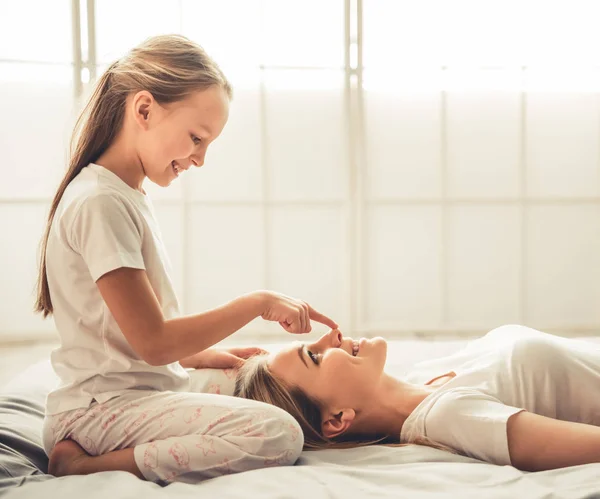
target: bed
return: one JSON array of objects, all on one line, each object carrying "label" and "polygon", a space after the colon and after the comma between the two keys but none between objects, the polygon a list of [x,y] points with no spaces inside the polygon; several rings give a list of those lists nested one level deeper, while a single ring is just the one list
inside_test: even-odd
[{"label": "bed", "polygon": [[[151,499],[211,497],[222,499],[231,498],[323,498],[400,497],[423,498],[435,497],[488,498],[583,498],[600,497],[600,463],[538,473],[524,473],[510,466],[501,467],[430,448],[418,446],[394,447],[378,446],[356,449],[304,452],[295,466],[267,468],[217,478],[193,485],[176,483],[164,487],[143,481],[126,472],[104,472],[91,475],[56,478],[47,474],[47,459],[41,446],[40,435],[45,397],[57,380],[47,359],[32,366],[2,388],[0,396],[0,497],[20,498],[105,499],[138,498]],[[457,351],[466,342],[460,341],[433,342],[415,341],[390,342],[387,368],[389,372],[401,374],[417,363],[433,356],[442,356]]]}]

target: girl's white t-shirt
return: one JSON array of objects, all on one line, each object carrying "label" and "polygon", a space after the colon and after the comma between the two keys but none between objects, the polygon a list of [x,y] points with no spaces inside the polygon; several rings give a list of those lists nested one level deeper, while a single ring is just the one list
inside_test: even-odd
[{"label": "girl's white t-shirt", "polygon": [[90,164],[81,171],[67,187],[57,209],[49,234],[46,257],[46,268],[55,324],[60,337],[60,346],[51,353],[51,363],[60,380],[59,384],[46,398],[46,414],[50,415],[74,409],[88,407],[93,400],[102,403],[126,391],[137,389],[187,391],[190,383],[187,371],[177,362],[162,366],[150,366],[136,353],[125,338],[99,292],[96,282],[102,275],[121,267],[145,269],[166,320],[180,315],[178,302],[169,274],[171,267],[154,214],[152,205],[148,196],[132,188],[109,170],[96,164]]},{"label": "girl's white t-shirt", "polygon": [[507,422],[511,416],[524,410],[551,418],[600,426],[600,345],[588,341],[562,338],[519,325],[510,325],[495,329],[454,355],[420,364],[408,382],[422,382],[425,374],[454,371],[456,375],[422,401],[408,417],[401,430],[401,442],[412,442],[420,435],[457,450],[467,456],[501,465],[511,465],[507,435]]}]

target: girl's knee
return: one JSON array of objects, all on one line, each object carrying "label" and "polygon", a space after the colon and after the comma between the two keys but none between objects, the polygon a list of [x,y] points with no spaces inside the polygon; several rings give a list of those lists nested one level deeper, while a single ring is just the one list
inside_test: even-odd
[{"label": "girl's knee", "polygon": [[216,411],[198,427],[198,433],[207,437],[216,437],[241,449],[246,453],[260,460],[265,460],[266,464],[277,464],[286,465],[293,464],[301,454],[304,442],[303,434],[299,424],[289,413],[277,407],[265,403],[252,401],[243,401],[244,403],[234,408],[230,407],[224,410]]}]

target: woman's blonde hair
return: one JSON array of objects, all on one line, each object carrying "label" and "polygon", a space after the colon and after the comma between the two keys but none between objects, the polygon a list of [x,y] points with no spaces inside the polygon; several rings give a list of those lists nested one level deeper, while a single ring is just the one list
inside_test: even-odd
[{"label": "woman's blonde hair", "polygon": [[133,49],[121,59],[111,64],[98,81],[88,102],[77,120],[71,142],[71,151],[68,169],[53,199],[49,213],[45,232],[40,245],[40,260],[35,311],[43,314],[44,318],[53,312],[47,279],[45,258],[50,229],[59,203],[69,183],[89,164],[97,160],[107,149],[120,131],[123,124],[125,105],[128,95],[143,90],[149,91],[158,103],[163,104],[182,100],[194,92],[205,90],[213,86],[221,86],[231,100],[232,87],[218,66],[199,45],[180,35],[164,35],[150,38]]},{"label": "woman's blonde hair", "polygon": [[[334,439],[324,436],[321,431],[322,416],[320,403],[312,398],[297,386],[288,386],[272,374],[268,367],[268,355],[260,355],[248,359],[238,371],[235,384],[234,395],[240,397],[268,403],[284,410],[294,417],[301,427],[304,437],[304,450],[315,450],[331,448],[351,448],[380,443],[388,445],[401,446],[410,444],[399,444],[399,436],[385,435],[375,439],[370,436],[363,438],[356,436],[344,436]],[[455,453],[456,451],[443,445],[436,443],[425,437],[421,437],[411,443],[419,445],[423,445]]]}]

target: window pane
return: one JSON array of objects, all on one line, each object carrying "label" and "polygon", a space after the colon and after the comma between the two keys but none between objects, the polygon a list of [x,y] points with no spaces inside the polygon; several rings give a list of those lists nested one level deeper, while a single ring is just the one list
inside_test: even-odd
[{"label": "window pane", "polygon": [[33,313],[38,265],[38,248],[44,231],[49,205],[44,204],[26,205],[0,205],[0,264],[0,275],[2,275],[2,284],[0,288],[0,340],[4,337],[15,337],[31,334],[47,334],[48,339],[53,337],[54,322],[51,317],[44,321],[41,316]]},{"label": "window pane", "polygon": [[[342,209],[335,207],[322,208],[304,206],[275,208],[270,212],[269,222],[271,233],[275,236],[269,238],[270,248],[270,264],[271,288],[306,301],[316,309],[335,320],[344,329],[348,322],[350,284],[347,279],[347,272],[350,250],[347,244],[348,236],[345,213]],[[310,234],[310,237],[277,237],[282,234],[289,234],[292,230],[296,234]],[[323,332],[327,330],[326,326],[314,323],[315,328]]]},{"label": "window pane", "polygon": [[272,70],[265,73],[266,109],[267,156],[271,194],[274,199],[282,201],[329,200],[345,199],[348,183],[348,168],[346,112],[344,97],[343,75],[341,71],[301,70]]},{"label": "window pane", "polygon": [[377,67],[406,64],[460,64],[489,65],[552,64],[558,61],[573,63],[597,63],[600,58],[597,49],[600,39],[600,32],[597,28],[597,2],[593,0],[550,2],[539,0],[506,0],[493,2],[477,0],[364,0],[364,65]]},{"label": "window pane", "polygon": [[234,89],[234,98],[230,104],[229,119],[220,136],[209,145],[203,168],[187,171],[184,181],[190,183],[191,197],[196,200],[211,201],[260,201],[263,197],[263,154],[261,124],[263,117],[261,113],[259,79],[258,70],[246,71],[244,75],[226,74]]},{"label": "window pane", "polygon": [[256,69],[260,63],[260,4],[258,0],[220,0],[216,2],[212,0],[182,0],[182,34],[199,43],[216,61],[226,74],[244,68]]},{"label": "window pane", "polygon": [[47,62],[72,62],[72,27],[71,4],[70,0],[44,0],[10,1],[5,0],[0,7],[0,59],[21,60]]},{"label": "window pane", "polygon": [[365,248],[367,252],[367,264],[364,273],[364,282],[358,283],[366,291],[366,326],[373,330],[402,329],[438,329],[442,324],[442,283],[441,252],[442,240],[441,236],[442,212],[440,207],[434,206],[417,207],[387,206],[371,206],[366,213]]},{"label": "window pane", "polygon": [[520,271],[521,239],[520,208],[516,206],[455,206],[447,208],[448,234],[447,251],[448,295],[448,321],[454,329],[458,330],[466,328],[483,329],[492,324],[518,323],[520,321],[519,306],[522,298],[520,294]]},{"label": "window pane", "polygon": [[[527,109],[525,135],[526,145],[527,188],[529,196],[596,196],[600,193],[599,144],[598,101],[596,92],[576,88],[579,81],[592,88],[600,79],[591,72],[584,76],[575,74],[568,78],[569,71],[562,71],[562,78],[555,78],[551,73],[535,75],[535,71],[527,70],[528,82]],[[553,85],[560,90],[544,91],[540,80]],[[570,91],[569,87],[577,89]]]},{"label": "window pane", "polygon": [[188,236],[190,261],[186,262],[189,288],[183,291],[189,294],[188,302],[191,308],[186,313],[197,313],[223,304],[244,293],[265,288],[265,265],[264,222],[262,209],[258,207],[204,207],[193,207],[190,213],[192,231]]},{"label": "window pane", "polygon": [[0,198],[13,198],[48,197],[53,194],[66,169],[68,146],[74,120],[74,106],[72,82],[72,71],[69,67],[27,64],[0,64],[0,113],[2,117],[0,128],[0,159],[3,171],[3,178],[0,184]]},{"label": "window pane", "polygon": [[97,49],[97,59],[98,63],[110,62],[121,57],[132,48],[147,38],[155,35],[177,33],[181,30],[179,2],[167,0],[103,0],[96,3]]},{"label": "window pane", "polygon": [[526,300],[527,308],[525,318],[526,323],[539,325],[539,327],[562,328],[569,330],[597,326],[600,322],[600,239],[600,210],[598,206],[581,204],[569,206],[534,206],[529,208],[527,215],[527,251],[524,269],[526,273]]},{"label": "window pane", "polygon": [[490,196],[507,197],[518,196],[520,175],[521,95],[519,91],[522,75],[520,70],[509,71],[503,70],[484,70],[464,71],[449,69],[446,75],[450,88],[447,95],[446,107],[447,181],[448,194],[457,197],[481,197]]},{"label": "window pane", "polygon": [[344,15],[344,0],[305,0],[301,2],[286,0],[263,0],[263,23],[255,28],[262,31],[262,42],[263,64],[270,66],[292,66],[343,67]]},{"label": "window pane", "polygon": [[382,199],[437,197],[441,194],[441,100],[439,91],[441,78],[441,70],[424,73],[413,71],[407,71],[402,75],[393,76],[366,69],[364,84],[366,168],[367,192],[371,198]]}]

